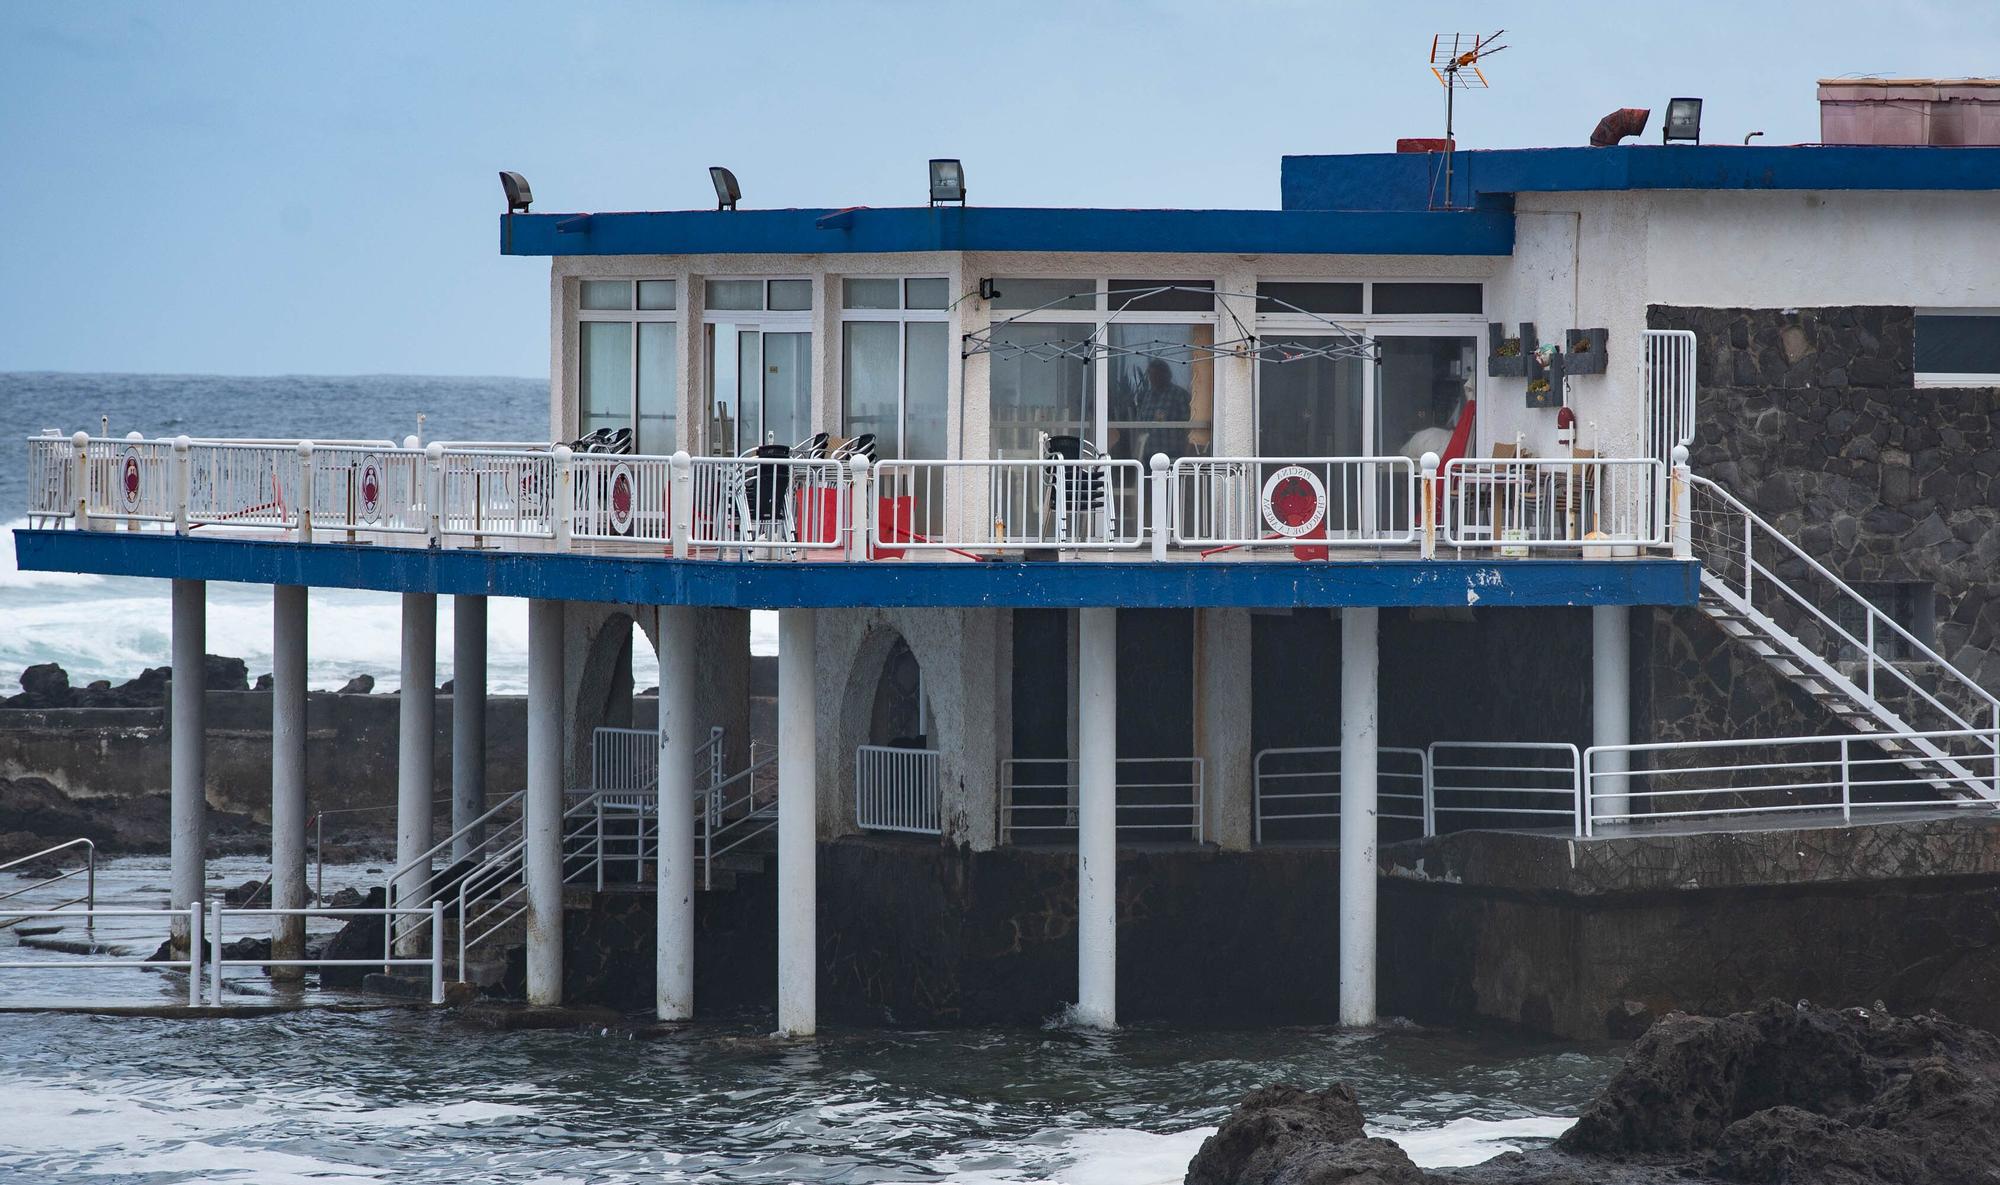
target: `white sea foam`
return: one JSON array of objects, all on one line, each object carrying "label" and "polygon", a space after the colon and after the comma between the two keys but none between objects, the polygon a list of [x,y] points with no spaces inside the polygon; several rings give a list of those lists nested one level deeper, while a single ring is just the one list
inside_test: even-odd
[{"label": "white sea foam", "polygon": [[[164,580],[18,570],[12,533],[25,519],[0,527],[0,685],[25,666],[45,662],[61,663],[77,687],[99,678],[119,683],[170,661],[169,590]],[[377,691],[396,691],[400,682],[401,617],[399,600],[394,594],[325,588],[312,591],[309,611],[308,684],[315,689],[336,689],[358,673],[373,676]],[[253,677],[271,667],[271,604],[268,588],[215,582],[208,589],[208,652],[244,658]],[[489,608],[488,687],[495,694],[524,694],[527,669],[526,601],[494,597]],[[751,614],[751,653],[777,653],[776,612],[758,611]],[[438,679],[451,678],[452,614],[448,598],[440,598],[438,629]],[[632,665],[636,688],[658,685],[658,664],[639,634]]]}]

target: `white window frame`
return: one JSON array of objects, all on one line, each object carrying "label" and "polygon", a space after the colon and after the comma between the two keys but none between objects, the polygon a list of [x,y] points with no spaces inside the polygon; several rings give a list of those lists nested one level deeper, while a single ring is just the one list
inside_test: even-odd
[{"label": "white window frame", "polygon": [[[627,417],[636,448],[639,435],[639,322],[669,322],[679,325],[681,305],[687,298],[681,276],[581,276],[576,278],[577,342],[576,408],[569,429],[572,438],[581,435],[585,414],[585,397],[583,371],[582,322],[626,323],[632,325],[628,362],[629,384]],[[623,309],[586,309],[582,307],[582,284],[607,283],[624,283],[630,290],[630,305]],[[639,310],[638,305],[639,282],[671,281],[675,286],[675,308],[664,310]],[[675,447],[684,447],[684,428],[679,419],[685,394],[677,390],[675,400]],[[673,374],[680,375],[682,352],[686,347],[677,334]]]},{"label": "white window frame", "polygon": [[[2000,387],[2000,372],[1981,373],[1929,372],[1914,370],[1915,356],[1914,323],[1913,319],[1912,359],[1914,388],[1985,388]],[[1920,307],[1913,310],[1914,317],[2000,317],[2000,307]]]},{"label": "white window frame", "polygon": [[[1010,321],[1019,324],[1086,324],[1095,326],[1109,324],[1115,319],[1107,290],[1114,279],[1132,279],[1164,286],[1182,282],[1208,283],[1220,290],[1223,278],[1217,274],[1182,272],[1156,279],[1124,273],[1113,278],[1105,275],[1036,271],[1014,277],[999,277],[994,281],[1004,294],[1008,278],[1066,281],[1089,285],[1095,293],[1092,309],[1023,310],[992,308],[994,326]],[[1208,312],[1116,311],[1115,320],[1117,324],[1206,325],[1219,332],[1223,317],[1218,308],[1219,294]],[[1093,366],[1092,446],[1103,451],[1109,441],[1109,415],[1110,368],[1100,363]],[[989,391],[989,422],[991,417],[991,396]]]},{"label": "white window frame", "polygon": [[[700,275],[693,280],[704,285],[701,321],[702,368],[701,441],[704,451],[713,452],[715,442],[709,439],[714,417],[716,369],[712,349],[712,329],[719,325],[731,325],[753,329],[761,336],[772,332],[812,334],[816,309],[811,306],[802,310],[769,310],[769,287],[772,281],[805,281],[812,287],[815,305],[820,297],[820,276],[799,273],[756,275]],[[707,303],[707,283],[758,280],[763,286],[762,308],[754,310],[712,310]],[[734,443],[740,452],[742,411],[739,406],[736,413],[739,440]],[[817,385],[817,376],[808,374],[809,385]]]},{"label": "white window frame", "polygon": [[[894,323],[899,326],[896,370],[897,398],[895,457],[906,458],[908,398],[907,381],[908,323],[949,323],[951,318],[949,276],[939,273],[883,274],[858,273],[838,275],[837,296],[840,302],[838,321],[842,339],[838,342],[841,383],[838,419],[844,433],[848,420],[845,358],[846,325],[857,322]],[[893,280],[898,283],[899,300],[905,307],[893,309],[847,309],[844,283],[849,280]],[[913,309],[906,307],[910,280],[942,280],[946,282],[947,306],[939,309]],[[950,381],[948,376],[945,397],[949,422]]]}]

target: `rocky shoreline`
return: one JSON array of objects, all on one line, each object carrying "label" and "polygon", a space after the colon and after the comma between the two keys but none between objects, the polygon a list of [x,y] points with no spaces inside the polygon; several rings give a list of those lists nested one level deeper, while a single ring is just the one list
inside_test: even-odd
[{"label": "rocky shoreline", "polygon": [[1340,1082],[1320,1090],[1271,1085],[1246,1096],[1188,1166],[1186,1185],[1720,1185],[1963,1185],[2000,1181],[2000,1037],[1935,1015],[1894,1016],[1877,1009],[1838,1010],[1770,1001],[1751,1011],[1716,1018],[1670,1013],[1633,1044],[1626,1061],[1570,1129],[1547,1148],[1508,1154],[1463,1169],[1421,1170],[1393,1140],[1367,1136],[1355,1091]]}]

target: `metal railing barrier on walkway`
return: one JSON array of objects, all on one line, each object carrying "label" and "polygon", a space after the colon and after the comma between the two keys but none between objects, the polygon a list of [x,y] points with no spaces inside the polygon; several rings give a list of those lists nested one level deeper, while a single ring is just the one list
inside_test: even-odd
[{"label": "metal railing barrier on walkway", "polygon": [[940,752],[933,750],[871,745],[858,746],[855,755],[855,802],[857,826],[865,830],[892,831],[931,835],[942,835],[939,792]]},{"label": "metal railing barrier on walkway", "polygon": [[[18,868],[28,867],[44,860],[52,860],[60,853],[81,849],[84,855],[84,862],[80,867],[39,876],[21,875],[28,877],[28,882],[0,894],[1,903],[68,881],[80,875],[84,878],[82,894],[49,907],[57,910],[82,904],[87,910],[95,906],[95,844],[90,839],[80,837],[1,863],[0,873],[6,873]],[[0,922],[0,931],[13,926],[18,919]]]},{"label": "metal railing barrier on walkway", "polygon": [[41,970],[180,970],[188,975],[188,1004],[195,1007],[202,1003],[203,909],[199,904],[181,909],[147,908],[93,908],[0,909],[0,920],[83,918],[87,929],[92,928],[97,918],[128,917],[158,918],[171,924],[174,919],[184,919],[188,937],[188,957],[177,960],[153,960],[137,958],[84,958],[27,960],[15,959],[0,960],[0,970],[26,969]]},{"label": "metal railing barrier on walkway", "polygon": [[1557,742],[1438,741],[1429,746],[1429,807],[1432,835],[1473,828],[1531,828],[1562,826],[1584,835],[1583,800],[1580,790],[1581,758],[1577,745]]},{"label": "metal railing barrier on walkway", "polygon": [[[1607,827],[1668,824],[1691,819],[1761,819],[1775,823],[1817,815],[1850,823],[1858,812],[1944,813],[1965,810],[1994,811],[2000,787],[2000,763],[1994,758],[1996,729],[1968,729],[1912,733],[1872,733],[1594,746],[1583,752],[1586,834],[1602,834]],[[1966,798],[1965,772],[1970,767],[1982,770],[1982,794]]]},{"label": "metal railing barrier on walkway", "polygon": [[[1115,825],[1119,842],[1204,842],[1204,761],[1198,757],[1142,758],[1117,758]],[[1076,759],[1010,759],[1003,762],[1002,843],[1074,843],[1077,829],[1078,775]]]},{"label": "metal railing barrier on walkway", "polygon": [[[1270,748],[1259,751],[1253,761],[1255,801],[1255,841],[1260,844],[1271,842],[1329,843],[1338,841],[1340,805],[1340,746],[1311,746]],[[1378,749],[1378,821],[1396,826],[1383,828],[1384,843],[1431,833],[1427,810],[1428,757],[1423,749],[1384,747]]]},{"label": "metal railing barrier on walkway", "polygon": [[1405,546],[1416,542],[1418,529],[1416,464],[1406,457],[1314,458],[1254,457],[1182,458],[1172,464],[1172,539],[1175,545],[1208,549],[1315,546],[1322,548]]}]

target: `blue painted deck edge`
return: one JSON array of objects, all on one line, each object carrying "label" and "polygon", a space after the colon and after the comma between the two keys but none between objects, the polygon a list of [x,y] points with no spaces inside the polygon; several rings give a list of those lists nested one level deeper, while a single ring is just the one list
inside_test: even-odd
[{"label": "blue painted deck edge", "polygon": [[835,210],[805,209],[501,215],[501,254],[525,256],[743,253],[815,254],[979,251],[1511,255],[1514,239],[1513,216],[1504,210],[1429,211],[1422,208],[1387,210],[1137,210],[942,207]]},{"label": "blue painted deck edge", "polygon": [[1663,605],[1693,605],[1699,592],[1697,564],[1663,559],[1587,560],[1350,560],[1321,563],[1128,562],[994,563],[884,561],[869,563],[731,562],[559,554],[535,554],[216,538],[184,538],[159,534],[16,529],[13,536],[21,570],[450,594],[475,594],[625,604],[681,604],[763,609],[794,607],[1238,607]]}]

